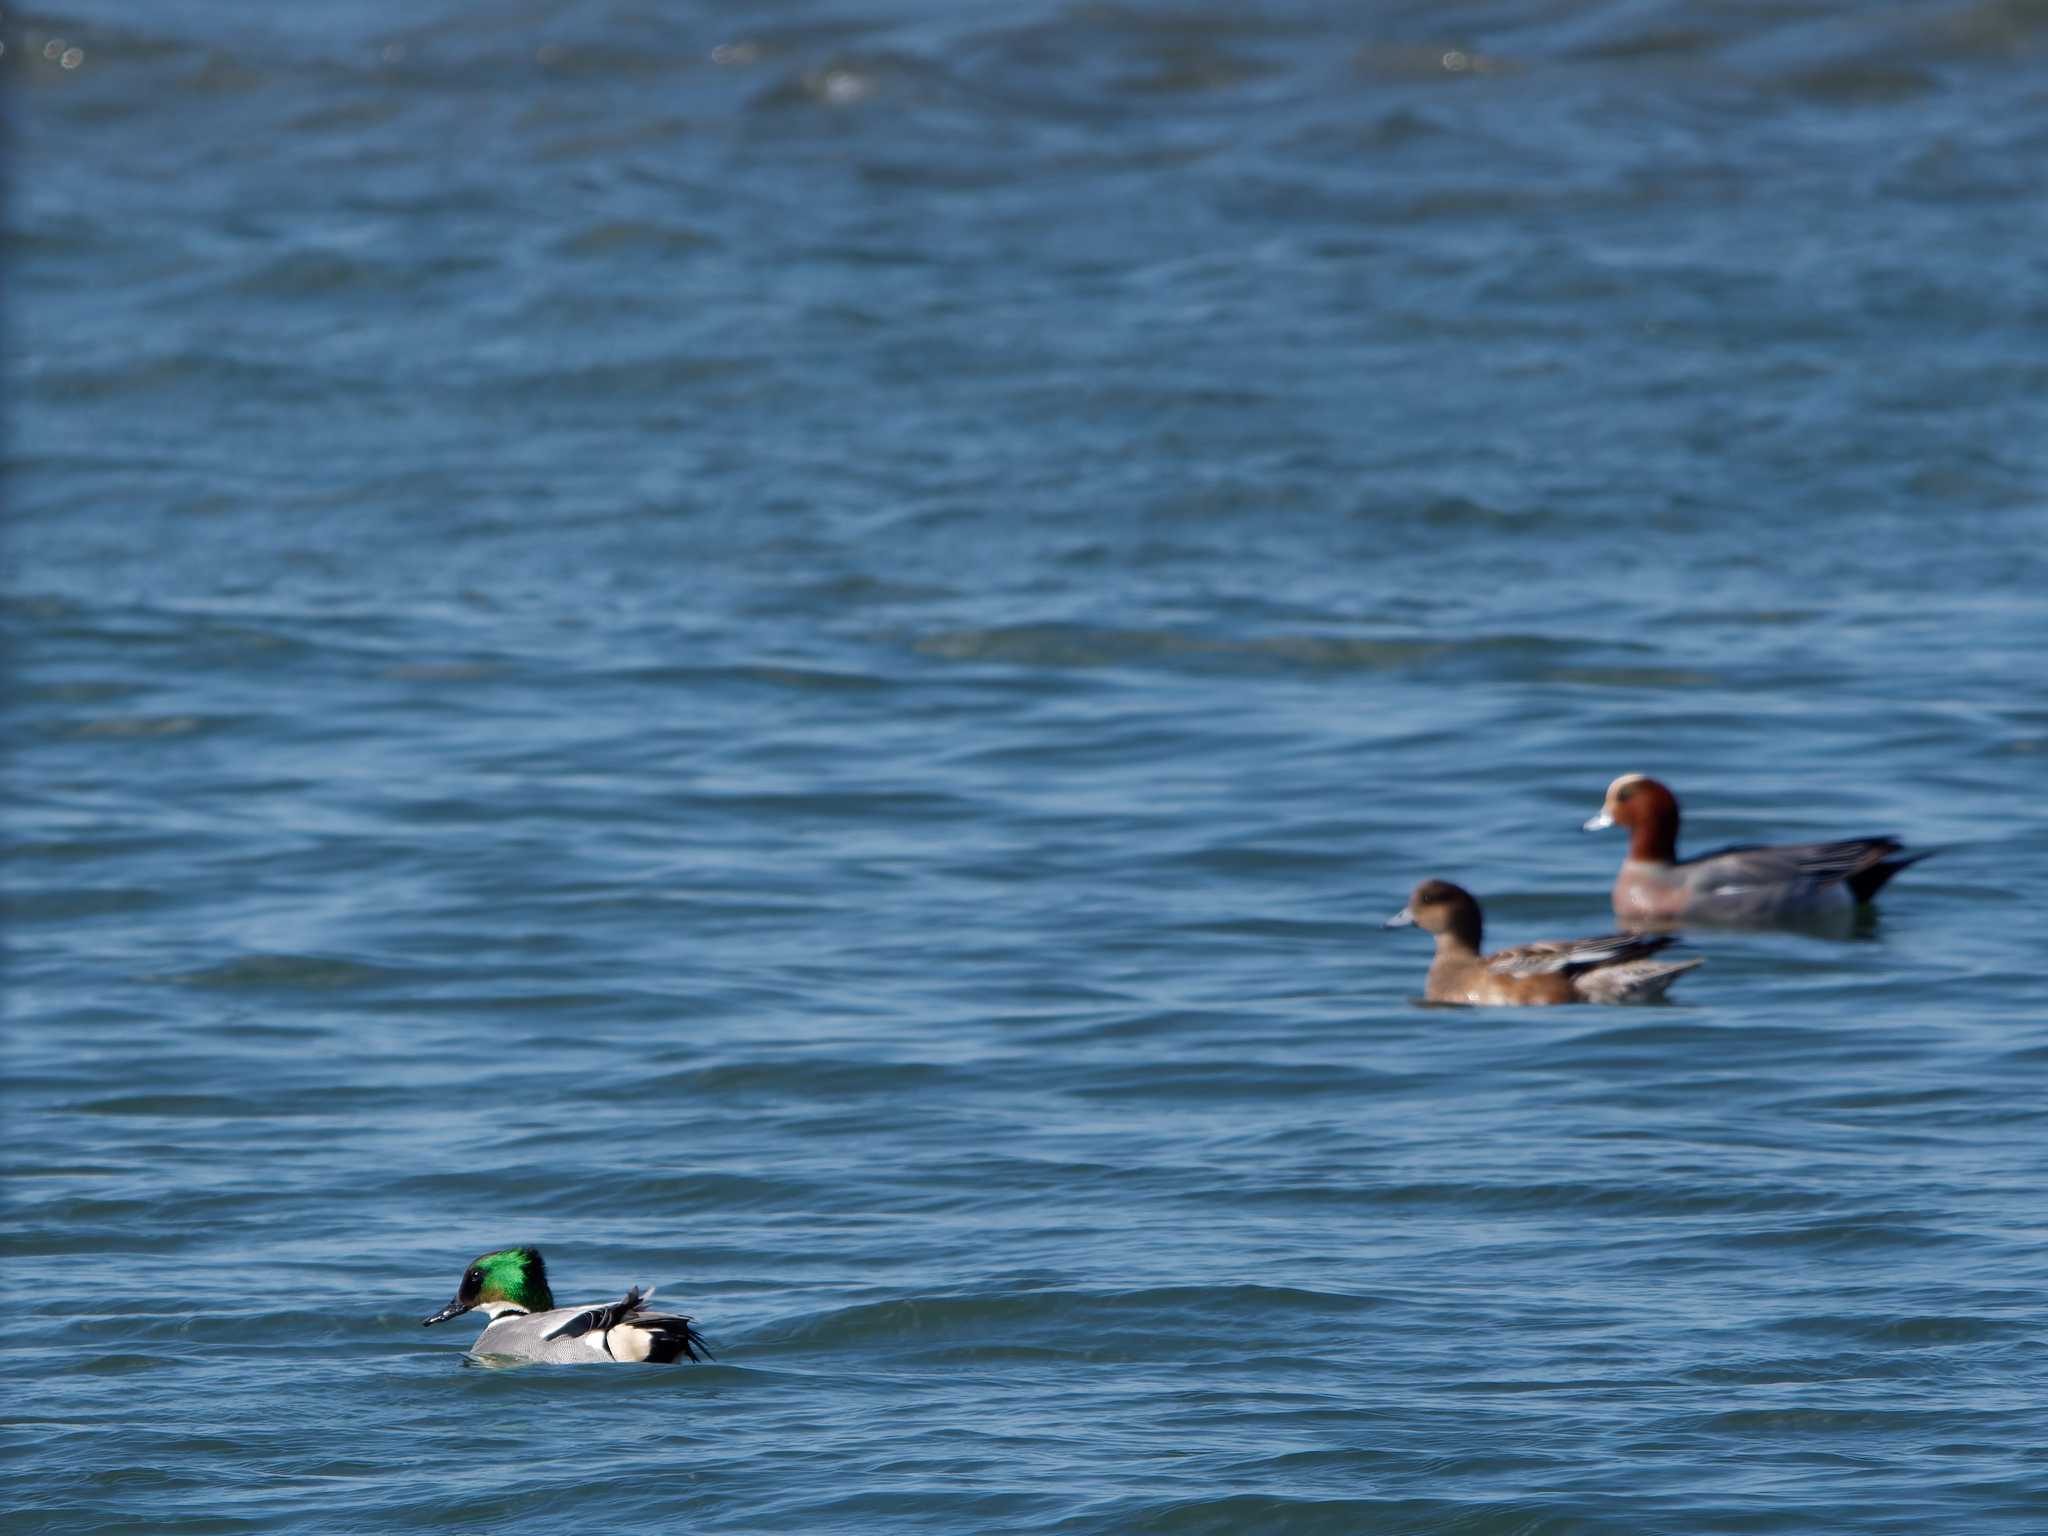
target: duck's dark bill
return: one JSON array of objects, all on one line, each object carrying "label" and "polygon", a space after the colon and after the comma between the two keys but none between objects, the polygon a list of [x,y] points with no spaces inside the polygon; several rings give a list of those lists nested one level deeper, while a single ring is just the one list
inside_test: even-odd
[{"label": "duck's dark bill", "polygon": [[422,1326],[431,1326],[465,1313],[471,1309],[458,1298],[452,1301],[437,1313],[422,1320]]}]

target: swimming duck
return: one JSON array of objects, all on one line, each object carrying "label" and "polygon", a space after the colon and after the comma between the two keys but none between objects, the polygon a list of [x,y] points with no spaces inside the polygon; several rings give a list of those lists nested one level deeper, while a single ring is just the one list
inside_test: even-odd
[{"label": "swimming duck", "polygon": [[1482,917],[1478,902],[1459,885],[1431,878],[1414,888],[1407,905],[1385,923],[1387,928],[1414,925],[1436,936],[1436,953],[1427,977],[1425,999],[1431,1002],[1497,1006],[1572,1003],[1634,1003],[1660,998],[1679,975],[1700,965],[1702,960],[1652,961],[1646,957],[1676,941],[1672,937],[1619,934],[1581,940],[1536,942],[1481,955]]},{"label": "swimming duck", "polygon": [[555,1307],[541,1253],[534,1247],[516,1247],[479,1255],[466,1269],[453,1301],[421,1324],[428,1327],[480,1308],[489,1320],[470,1353],[566,1363],[600,1360],[661,1363],[709,1358],[709,1350],[687,1316],[647,1311],[646,1303],[653,1291],[632,1287],[619,1302],[567,1308]]},{"label": "swimming duck", "polygon": [[1858,905],[1869,903],[1891,878],[1932,851],[1898,857],[1904,846],[1891,836],[1791,845],[1736,845],[1682,861],[1675,854],[1680,812],[1672,791],[1655,779],[1631,772],[1610,784],[1600,812],[1583,824],[1587,831],[1625,825],[1632,839],[1612,892],[1614,910],[1625,922],[1659,925],[1688,921],[1761,924],[1849,914]]}]

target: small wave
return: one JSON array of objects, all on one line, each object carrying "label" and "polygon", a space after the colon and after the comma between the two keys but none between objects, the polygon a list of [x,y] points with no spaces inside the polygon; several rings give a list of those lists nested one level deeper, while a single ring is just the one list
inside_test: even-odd
[{"label": "small wave", "polygon": [[169,898],[158,889],[129,887],[83,887],[61,888],[41,887],[0,901],[7,923],[19,929],[39,923],[74,921],[142,912],[161,905]]},{"label": "small wave", "polygon": [[1823,1314],[1779,1319],[1763,1325],[1768,1331],[1851,1343],[1883,1349],[1967,1345],[2033,1337],[2039,1327],[2032,1318],[1991,1318],[1979,1316],[1925,1315],[1858,1317]]},{"label": "small wave", "polygon": [[935,59],[907,54],[841,52],[790,72],[754,96],[749,108],[763,113],[822,107],[834,111],[883,106],[900,108],[959,96],[958,86]]},{"label": "small wave", "polygon": [[925,636],[913,646],[919,654],[949,660],[1054,667],[1105,667],[1147,662],[1372,670],[1402,667],[1442,649],[1437,643],[1407,640],[1377,640],[1325,635],[1281,635],[1239,641],[1183,632],[1100,628],[1056,623],[945,631]]},{"label": "small wave", "polygon": [[[824,1058],[794,1054],[789,1057],[730,1062],[668,1073],[641,1081],[643,1092],[679,1091],[706,1098],[797,1092],[807,1098],[908,1093],[927,1087],[977,1080],[977,1075],[960,1069],[923,1062]],[[608,1096],[615,1090],[607,1083],[594,1086],[595,1096]]]},{"label": "small wave", "polygon": [[1003,1349],[1031,1347],[1073,1358],[1186,1357],[1192,1340],[1212,1341],[1192,1347],[1196,1355],[1218,1349],[1241,1352],[1243,1341],[1233,1336],[1255,1319],[1261,1331],[1312,1317],[1348,1321],[1386,1304],[1376,1297],[1251,1284],[1225,1287],[1155,1287],[1116,1293],[1058,1290],[979,1295],[899,1298],[836,1309],[762,1327],[753,1338],[758,1346],[817,1351],[887,1346],[897,1354],[906,1346],[958,1345],[979,1339]]},{"label": "small wave", "polygon": [[225,391],[245,397],[290,397],[302,392],[303,379],[297,371],[279,364],[257,363],[220,352],[187,352],[138,356],[106,366],[50,366],[17,375],[17,388],[39,398],[85,402],[146,395],[162,396]]},{"label": "small wave", "polygon": [[495,374],[478,388],[481,394],[509,402],[538,402],[554,404],[568,397],[638,403],[703,389],[707,385],[756,377],[768,366],[761,359],[704,353],[671,353],[647,357],[554,365],[543,369]]},{"label": "small wave", "polygon": [[1121,1071],[1099,1071],[1086,1083],[1068,1089],[1076,1099],[1126,1101],[1138,1096],[1159,1102],[1188,1101],[1248,1101],[1270,1096],[1298,1099],[1335,1094],[1349,1096],[1395,1091],[1408,1083],[1406,1079],[1360,1067],[1339,1067],[1324,1063],[1297,1065],[1241,1060],[1185,1062],[1140,1066]]},{"label": "small wave", "polygon": [[1923,1249],[1967,1244],[1972,1240],[1964,1233],[1930,1224],[1922,1213],[1871,1213],[1802,1223],[1774,1225],[1745,1232],[1733,1231],[1723,1234],[1722,1241],[1734,1248],[1869,1252],[1887,1249]]},{"label": "small wave", "polygon": [[66,1106],[69,1113],[117,1118],[233,1121],[240,1120],[270,1120],[320,1112],[310,1107],[290,1108],[274,1096],[187,1092],[156,1091],[114,1095],[78,1101]]},{"label": "small wave", "polygon": [[153,738],[196,734],[227,723],[222,719],[191,715],[106,717],[79,722],[70,727],[67,734],[82,738]]},{"label": "small wave", "polygon": [[1929,93],[1938,88],[1938,79],[1928,71],[1909,64],[1873,59],[1833,61],[1794,73],[1786,83],[1800,95],[1825,104],[1858,105],[1889,102]]},{"label": "small wave", "polygon": [[620,670],[610,676],[641,686],[715,686],[722,682],[761,683],[808,692],[873,692],[895,688],[895,680],[869,673],[824,668],[758,663],[726,666],[689,666],[659,665]]},{"label": "small wave", "polygon": [[417,274],[332,251],[302,250],[287,253],[236,277],[227,287],[225,292],[245,298],[269,298],[291,300],[330,298],[364,288],[384,288],[403,293],[418,281]]},{"label": "small wave", "polygon": [[1071,1536],[1086,1532],[1142,1533],[1146,1536],[1240,1536],[1244,1531],[1283,1536],[1354,1536],[1363,1531],[1378,1536],[1618,1536],[1643,1530],[1640,1522],[1609,1522],[1585,1509],[1539,1502],[1465,1502],[1427,1498],[1336,1496],[1327,1498],[1243,1493],[1219,1496],[1159,1501],[1120,1501],[1102,1511],[1065,1520],[1049,1529]]},{"label": "small wave", "polygon": [[173,1367],[178,1363],[174,1357],[128,1353],[86,1356],[74,1367],[79,1373],[92,1376],[123,1376]]},{"label": "small wave", "polygon": [[561,240],[556,247],[563,255],[580,258],[595,258],[616,255],[669,259],[690,254],[717,243],[713,236],[694,229],[639,220],[613,220],[590,226]]},{"label": "small wave", "polygon": [[1923,1411],[1905,1410],[1804,1407],[1779,1407],[1740,1409],[1703,1416],[1686,1425],[1695,1432],[1750,1436],[1830,1436],[1954,1429],[1957,1419],[1951,1404]]},{"label": "small wave", "polygon": [[183,986],[226,989],[340,990],[386,985],[414,979],[404,971],[331,957],[287,954],[256,954],[196,970],[155,978]]},{"label": "small wave", "polygon": [[1448,40],[1433,44],[1368,44],[1353,54],[1353,70],[1363,77],[1400,82],[1460,82],[1478,77],[1517,74],[1529,66],[1504,55],[1479,52],[1459,43]]}]

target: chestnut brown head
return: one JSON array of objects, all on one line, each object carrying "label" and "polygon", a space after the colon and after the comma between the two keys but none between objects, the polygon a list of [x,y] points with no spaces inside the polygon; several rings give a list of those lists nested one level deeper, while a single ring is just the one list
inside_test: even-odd
[{"label": "chestnut brown head", "polygon": [[1658,780],[1634,772],[1615,779],[1608,789],[1599,814],[1584,823],[1584,830],[1598,830],[1619,824],[1631,832],[1630,859],[1675,862],[1679,817],[1678,805],[1670,790]]},{"label": "chestnut brown head", "polygon": [[1415,925],[1432,934],[1453,934],[1476,950],[1480,944],[1482,921],[1478,903],[1468,892],[1453,883],[1439,879],[1426,879],[1414,888],[1406,906],[1386,922],[1387,927]]}]

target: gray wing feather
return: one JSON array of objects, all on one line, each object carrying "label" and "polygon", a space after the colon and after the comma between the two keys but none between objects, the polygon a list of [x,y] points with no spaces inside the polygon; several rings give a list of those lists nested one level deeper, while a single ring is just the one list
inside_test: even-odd
[{"label": "gray wing feather", "polygon": [[1578,971],[1640,959],[1676,941],[1673,936],[1614,934],[1582,940],[1537,942],[1504,950],[1486,959],[1490,972],[1509,977]]},{"label": "gray wing feather", "polygon": [[560,1338],[579,1338],[589,1332],[607,1330],[644,1308],[646,1298],[653,1293],[633,1286],[620,1302],[583,1308],[546,1334],[544,1338],[551,1341]]},{"label": "gray wing feather", "polygon": [[1892,836],[1788,845],[1738,845],[1686,860],[1680,868],[1695,866],[1719,883],[1773,882],[1796,876],[1825,884],[1839,881],[1902,850],[1902,844]]}]

